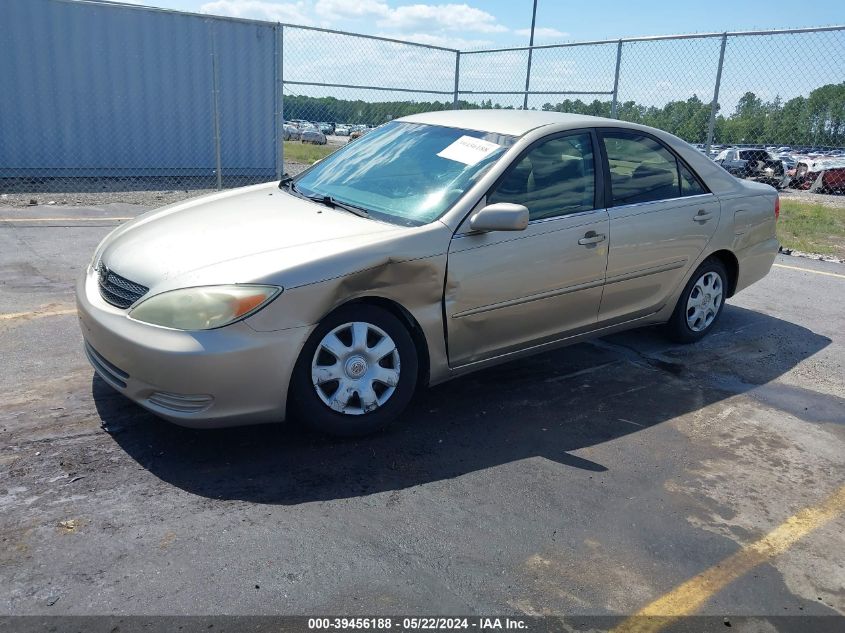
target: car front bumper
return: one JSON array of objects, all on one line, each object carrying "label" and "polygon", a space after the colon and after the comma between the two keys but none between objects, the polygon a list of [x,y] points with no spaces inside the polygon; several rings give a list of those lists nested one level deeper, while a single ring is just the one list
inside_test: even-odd
[{"label": "car front bumper", "polygon": [[96,273],[89,267],[78,281],[76,294],[78,314],[85,343],[85,352],[96,373],[113,388],[158,416],[183,426],[202,428],[224,427],[284,420],[289,382],[296,359],[313,327],[301,327],[271,332],[258,332],[242,321],[219,329],[193,332],[174,330],[141,323],[128,318],[127,312],[105,302],[99,294]]}]

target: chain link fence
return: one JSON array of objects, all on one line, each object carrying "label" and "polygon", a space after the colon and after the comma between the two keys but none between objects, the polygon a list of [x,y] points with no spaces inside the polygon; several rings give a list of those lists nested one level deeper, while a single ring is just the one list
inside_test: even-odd
[{"label": "chain link fence", "polygon": [[191,14],[90,0],[5,0],[0,5],[0,23],[4,24],[4,55],[0,57],[0,193],[22,196],[46,192],[167,192],[167,201],[200,192],[266,181],[298,171],[382,123],[411,113],[454,108],[528,108],[612,117],[658,127],[680,136],[732,170],[743,163],[743,151],[764,151],[783,166],[779,186],[817,187],[820,166],[830,169],[845,157],[845,27],[637,38],[508,49],[464,51],[311,27]]}]

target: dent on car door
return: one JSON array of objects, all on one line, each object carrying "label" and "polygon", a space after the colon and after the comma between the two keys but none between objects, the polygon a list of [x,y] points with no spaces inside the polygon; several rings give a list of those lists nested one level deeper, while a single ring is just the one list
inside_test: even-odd
[{"label": "dent on car door", "polygon": [[691,265],[696,261],[716,230],[720,213],[720,201],[709,192],[699,178],[662,143],[648,135],[626,131],[603,130],[601,134],[610,189],[608,210],[610,222],[610,241],[606,282],[599,315],[600,322],[617,322],[640,317],[660,310],[684,278]]},{"label": "dent on car door", "polygon": [[518,158],[485,198],[487,203],[508,202],[526,206],[530,211],[528,227],[522,231],[472,232],[466,220],[450,244],[445,301],[450,365],[454,367],[482,360],[559,337],[561,332],[591,327],[596,323],[607,259],[608,217],[600,204],[601,192],[597,187],[597,162],[594,134],[588,131],[562,135],[539,142]]}]

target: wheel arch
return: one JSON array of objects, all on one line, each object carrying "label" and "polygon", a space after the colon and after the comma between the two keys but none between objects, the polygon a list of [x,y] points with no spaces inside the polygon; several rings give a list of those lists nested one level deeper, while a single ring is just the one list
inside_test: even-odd
[{"label": "wheel arch", "polygon": [[734,253],[725,249],[721,249],[710,254],[708,258],[719,260],[725,267],[729,277],[728,282],[728,287],[727,298],[734,296],[737,285],[739,274],[739,263],[737,258]]}]

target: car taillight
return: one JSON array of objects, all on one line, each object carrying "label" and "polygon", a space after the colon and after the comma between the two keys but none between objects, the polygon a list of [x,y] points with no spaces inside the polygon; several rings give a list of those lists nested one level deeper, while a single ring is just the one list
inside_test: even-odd
[{"label": "car taillight", "polygon": [[780,201],[779,196],[776,196],[776,199],[774,209],[775,220],[777,221],[779,219],[780,207]]}]

